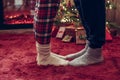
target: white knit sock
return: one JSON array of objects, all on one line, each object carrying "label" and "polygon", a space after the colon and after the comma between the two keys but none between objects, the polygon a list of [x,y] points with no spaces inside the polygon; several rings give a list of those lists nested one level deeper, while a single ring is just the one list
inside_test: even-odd
[{"label": "white knit sock", "polygon": [[66,59],[72,59],[82,56],[86,51],[87,50],[89,41],[86,41],[86,43],[85,48],[84,48],[81,50],[75,53],[70,54],[65,56]]},{"label": "white knit sock", "polygon": [[66,59],[65,56],[64,56],[51,52],[51,55],[64,59]]},{"label": "white knit sock", "polygon": [[102,51],[101,48],[91,49],[93,48],[88,47],[87,51],[83,54],[85,55],[79,56],[81,57],[76,58],[69,62],[69,65],[74,66],[84,66],[92,64],[98,63],[103,61]]},{"label": "white knit sock", "polygon": [[63,59],[57,56],[59,56],[59,55],[51,53],[50,50],[50,44],[45,44],[43,45],[42,43],[42,45],[37,42],[36,41],[37,54],[37,58],[36,58],[38,66],[39,65],[45,65],[45,66],[49,65],[60,66],[64,66],[68,65],[68,61]]}]

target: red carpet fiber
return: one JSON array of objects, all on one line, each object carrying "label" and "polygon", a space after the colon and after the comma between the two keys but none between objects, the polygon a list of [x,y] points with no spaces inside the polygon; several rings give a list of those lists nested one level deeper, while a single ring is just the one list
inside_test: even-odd
[{"label": "red carpet fiber", "polygon": [[[37,66],[35,61],[36,55],[35,42],[33,33],[25,34],[9,34],[1,33],[0,36],[0,80],[120,80],[120,37],[118,36],[114,38],[112,42],[106,42],[106,43],[103,48],[103,53],[105,60],[103,63],[95,64],[96,65],[91,65],[84,67],[77,67],[67,66],[65,67],[61,66],[57,67],[53,66],[47,66],[45,67],[41,66]],[[84,45],[77,45],[73,42],[74,43],[63,43],[60,39],[52,38],[52,51],[57,53],[58,54],[65,55],[71,53],[76,52],[84,47]]]}]

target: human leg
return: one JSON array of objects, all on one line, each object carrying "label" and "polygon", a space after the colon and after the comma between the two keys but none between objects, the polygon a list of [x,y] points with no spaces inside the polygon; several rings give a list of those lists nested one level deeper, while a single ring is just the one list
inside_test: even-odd
[{"label": "human leg", "polygon": [[77,10],[82,12],[79,12],[83,14],[82,15],[80,14],[82,17],[83,23],[84,23],[83,25],[86,31],[87,35],[87,39],[89,42],[88,47],[86,51],[83,55],[78,57],[70,62],[69,64],[73,66],[80,66],[92,64],[97,63],[103,61],[102,51],[102,47],[105,42],[105,1],[103,0],[96,0],[92,1],[88,0],[80,0],[80,2],[81,6],[78,6],[82,8],[82,10]]},{"label": "human leg", "polygon": [[[87,25],[84,19],[84,15],[82,9],[83,11],[82,6],[81,0],[74,0],[75,5],[80,15],[80,17],[82,24],[83,25],[85,30],[86,30],[87,33],[86,34],[87,38],[86,36],[87,39],[89,35],[88,34],[89,30]],[[73,59],[83,55],[86,51],[87,50],[89,41],[87,40],[86,39],[86,44],[84,48],[81,50],[75,53],[69,54],[64,57],[67,59]]]},{"label": "human leg", "polygon": [[37,0],[35,8],[34,23],[34,29],[36,42],[37,56],[37,64],[40,65],[53,65],[57,66],[62,65],[67,65],[68,63],[68,61],[66,60],[62,60],[64,59],[60,58],[62,56],[58,57],[60,56],[51,52],[50,42],[52,27],[54,19],[54,18],[56,15],[59,5],[60,1],[58,0]]}]

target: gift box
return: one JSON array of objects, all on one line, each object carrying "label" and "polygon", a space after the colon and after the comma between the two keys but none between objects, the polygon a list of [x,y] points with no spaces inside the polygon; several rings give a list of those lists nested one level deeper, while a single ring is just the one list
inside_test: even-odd
[{"label": "gift box", "polygon": [[80,28],[77,28],[75,32],[76,32],[76,44],[85,44],[86,42],[86,33],[83,27],[78,27]]},{"label": "gift box", "polygon": [[57,33],[56,38],[63,38],[65,31],[66,28],[64,27],[59,27],[59,29]]},{"label": "gift box", "polygon": [[72,26],[67,26],[65,30],[65,33],[62,41],[65,41],[65,43],[67,38],[68,40],[68,42],[74,42],[75,40],[75,35],[76,37],[75,32],[75,28]]},{"label": "gift box", "polygon": [[53,26],[51,35],[52,37],[56,37],[57,33],[59,29],[58,27],[54,26]]},{"label": "gift box", "polygon": [[71,42],[71,41],[73,37],[69,35],[65,35],[63,39],[61,40],[64,42]]}]

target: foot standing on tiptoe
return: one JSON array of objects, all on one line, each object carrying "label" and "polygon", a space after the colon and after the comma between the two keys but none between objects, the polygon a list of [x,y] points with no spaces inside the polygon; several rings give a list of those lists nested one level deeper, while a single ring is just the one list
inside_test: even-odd
[{"label": "foot standing on tiptoe", "polygon": [[102,48],[102,47],[105,43],[105,0],[91,0],[93,1],[89,0],[74,0],[76,8],[78,9],[81,19],[83,25],[86,31],[87,38],[87,42],[88,42],[83,50],[73,54],[67,55],[66,58],[73,58],[73,60],[69,62],[69,65],[76,66],[82,66],[98,63],[103,61]]}]

